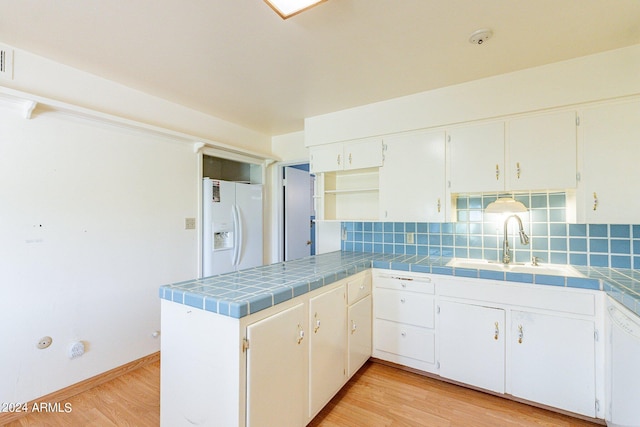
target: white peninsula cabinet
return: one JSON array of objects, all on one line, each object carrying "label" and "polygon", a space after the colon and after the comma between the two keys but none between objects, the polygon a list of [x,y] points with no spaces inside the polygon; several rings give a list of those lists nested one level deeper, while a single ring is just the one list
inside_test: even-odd
[{"label": "white peninsula cabinet", "polygon": [[[346,292],[344,285],[309,299],[310,328],[309,335],[309,417],[315,416],[342,386],[346,380],[347,372],[346,368],[347,360],[345,356],[347,351]],[[267,423],[264,425],[282,425],[277,423]]]},{"label": "white peninsula cabinet", "polygon": [[371,354],[371,272],[367,270],[277,305],[240,318],[230,317],[162,299],[161,426],[172,427],[198,425],[216,427],[221,426],[258,427],[283,426],[304,427],[366,361]]},{"label": "white peninsula cabinet", "polygon": [[251,349],[247,353],[247,383],[246,388],[247,402],[247,425],[282,426],[296,427],[304,424],[306,417],[304,409],[307,392],[306,371],[306,346],[304,325],[305,311],[303,303],[247,326],[247,339]]},{"label": "white peninsula cabinet", "polygon": [[450,129],[448,133],[450,160],[450,188],[452,193],[546,190],[576,188],[576,153],[576,111],[561,111],[557,112],[526,116]]},{"label": "white peninsula cabinet", "polygon": [[604,343],[599,341],[597,331],[603,330],[603,297],[599,291],[593,291],[518,284],[478,279],[446,278],[437,280],[439,317],[438,324],[440,376],[484,389],[513,396],[586,416],[603,418],[604,413],[600,403],[604,397]]},{"label": "white peninsula cabinet", "polygon": [[392,221],[445,222],[447,212],[445,174],[445,131],[423,131],[389,136],[384,138],[385,150],[385,164],[379,171],[380,187],[379,192],[380,220]]},{"label": "white peninsula cabinet", "polygon": [[636,197],[637,184],[640,180],[640,169],[637,162],[640,157],[640,100],[634,100],[603,105],[583,110],[580,115],[580,130],[582,134],[582,143],[580,147],[580,158],[582,165],[580,169],[581,180],[578,193],[578,222],[593,224],[636,224],[640,213],[640,198]]}]

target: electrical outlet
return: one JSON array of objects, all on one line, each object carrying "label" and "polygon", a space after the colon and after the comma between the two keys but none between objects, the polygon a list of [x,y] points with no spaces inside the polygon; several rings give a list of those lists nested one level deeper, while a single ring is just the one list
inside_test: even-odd
[{"label": "electrical outlet", "polygon": [[196,229],[196,219],[194,218],[185,218],[185,229],[188,230]]},{"label": "electrical outlet", "polygon": [[406,243],[409,244],[414,244],[414,234],[413,232],[409,232],[407,233],[406,234]]}]

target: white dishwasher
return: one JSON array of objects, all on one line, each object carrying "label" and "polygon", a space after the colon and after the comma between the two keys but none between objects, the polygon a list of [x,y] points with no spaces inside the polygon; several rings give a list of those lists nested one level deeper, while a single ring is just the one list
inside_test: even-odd
[{"label": "white dishwasher", "polygon": [[610,337],[607,350],[609,370],[607,374],[606,388],[608,401],[608,405],[606,413],[606,422],[609,427],[640,427],[640,317],[609,297],[607,301],[607,320]]}]

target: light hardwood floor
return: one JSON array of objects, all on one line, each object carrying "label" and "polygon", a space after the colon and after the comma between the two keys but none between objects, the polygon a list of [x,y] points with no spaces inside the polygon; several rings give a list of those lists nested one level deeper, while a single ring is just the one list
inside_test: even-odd
[{"label": "light hardwood floor", "polygon": [[[587,426],[592,427],[598,425],[468,389],[377,363],[367,363],[309,425],[315,427],[446,426]],[[68,413],[32,413],[7,425],[7,427],[32,426],[94,426],[98,427],[127,426],[143,427],[159,425],[159,362],[155,362],[64,401],[71,404],[72,411]]]}]

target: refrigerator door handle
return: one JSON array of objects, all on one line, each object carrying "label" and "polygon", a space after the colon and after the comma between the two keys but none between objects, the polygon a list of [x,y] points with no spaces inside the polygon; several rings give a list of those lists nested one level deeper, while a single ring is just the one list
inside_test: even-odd
[{"label": "refrigerator door handle", "polygon": [[237,205],[233,205],[232,210],[234,225],[233,223],[234,239],[234,248],[232,260],[232,265],[237,267],[239,260],[240,251],[241,235],[240,237],[241,230],[241,226],[239,213]]},{"label": "refrigerator door handle", "polygon": [[241,215],[240,209],[236,204],[235,209],[236,209],[237,223],[237,243],[236,258],[235,262],[236,266],[239,266],[243,248],[243,234],[244,230],[243,223]]}]

